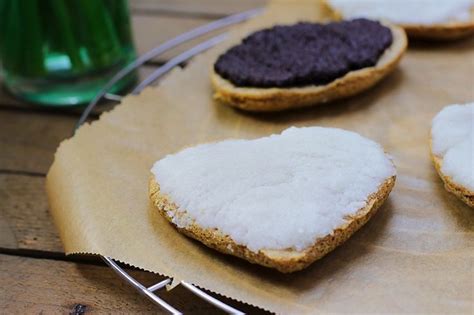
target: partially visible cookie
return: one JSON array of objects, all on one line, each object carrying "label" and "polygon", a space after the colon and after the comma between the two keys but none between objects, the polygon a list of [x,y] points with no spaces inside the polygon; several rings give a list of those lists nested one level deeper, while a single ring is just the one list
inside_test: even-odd
[{"label": "partially visible cookie", "polygon": [[470,0],[358,0],[323,0],[326,6],[332,14],[334,19],[346,19],[350,18],[363,17],[382,20],[399,25],[404,28],[410,38],[416,38],[432,40],[452,40],[468,36],[474,34],[474,1]]},{"label": "partially visible cookie", "polygon": [[474,207],[474,103],[462,105],[451,105],[446,107],[436,115],[432,122],[431,137],[431,156],[436,169],[443,181],[446,189],[458,197],[471,207]]}]

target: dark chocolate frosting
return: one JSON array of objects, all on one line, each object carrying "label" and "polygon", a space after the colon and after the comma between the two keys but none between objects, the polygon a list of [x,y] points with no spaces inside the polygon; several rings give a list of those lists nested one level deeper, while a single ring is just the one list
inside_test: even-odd
[{"label": "dark chocolate frosting", "polygon": [[215,71],[222,77],[241,87],[298,87],[312,85],[323,85],[343,76],[350,71],[356,70],[375,65],[380,57],[393,40],[391,30],[378,22],[365,19],[356,19],[351,21],[333,22],[328,24],[300,23],[289,26],[277,26],[256,32],[245,38],[241,44],[233,47],[219,57],[214,66]]}]

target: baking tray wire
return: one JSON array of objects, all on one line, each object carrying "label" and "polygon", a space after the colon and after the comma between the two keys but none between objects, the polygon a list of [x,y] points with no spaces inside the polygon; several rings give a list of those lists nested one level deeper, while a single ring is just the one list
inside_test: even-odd
[{"label": "baking tray wire", "polygon": [[[225,17],[183,33],[143,54],[134,61],[119,71],[97,94],[84,110],[74,129],[73,133],[87,120],[91,112],[100,101],[104,98],[111,101],[121,102],[122,96],[113,94],[107,92],[120,80],[143,65],[148,61],[181,44],[227,26],[239,23],[262,13],[262,7],[250,10]],[[174,57],[158,68],[150,75],[141,82],[132,90],[131,94],[138,94],[146,87],[150,85],[176,66],[181,64],[196,55],[218,44],[227,38],[227,34],[223,33],[205,41]],[[111,258],[105,256],[101,256],[104,262],[117,273],[120,277],[131,285],[138,291],[164,310],[172,314],[182,314],[181,312],[166,302],[154,293],[172,283],[173,279],[169,278],[147,287],[142,284],[130,275]],[[181,281],[180,284],[197,296],[218,308],[230,314],[245,314],[233,307],[232,307],[213,297],[197,287],[185,281]]]}]

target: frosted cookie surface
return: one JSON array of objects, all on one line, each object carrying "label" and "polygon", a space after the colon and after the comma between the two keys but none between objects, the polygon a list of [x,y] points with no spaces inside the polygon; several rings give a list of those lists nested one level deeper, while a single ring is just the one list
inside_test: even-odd
[{"label": "frosted cookie surface", "polygon": [[255,32],[243,39],[241,43],[231,48],[219,56],[214,66],[214,70],[218,75],[239,87],[272,88],[272,87],[285,88],[324,85],[343,77],[349,72],[375,66],[382,55],[392,45],[393,37],[391,30],[378,22],[365,19],[358,19],[349,21],[334,22],[325,24],[302,22],[292,25],[279,25]]},{"label": "frosted cookie surface", "polygon": [[471,15],[470,11],[474,4],[474,0],[326,0],[328,4],[345,18],[358,18],[362,17],[374,19],[386,20],[398,24],[413,24],[428,25],[451,22],[453,21],[466,22],[471,19]]},{"label": "frosted cookie surface", "polygon": [[187,216],[179,216],[169,211],[168,216],[172,216],[172,222],[182,229],[193,223],[205,228],[217,229],[237,243],[246,246],[250,251],[290,249],[300,251],[314,244],[317,238],[326,236],[367,205],[369,196],[378,192],[381,185],[395,175],[395,168],[380,145],[355,133],[339,129],[318,127],[300,128],[293,127],[279,134],[253,140],[232,140],[196,146],[165,157],[154,164],[152,171],[155,181],[160,185],[160,194],[166,195]]},{"label": "frosted cookie surface", "polygon": [[432,123],[431,138],[432,152],[435,163],[439,163],[438,167],[440,174],[447,184],[448,191],[450,182],[465,189],[465,193],[470,193],[474,196],[474,103],[470,103],[463,105],[455,105],[447,106],[435,116]]}]

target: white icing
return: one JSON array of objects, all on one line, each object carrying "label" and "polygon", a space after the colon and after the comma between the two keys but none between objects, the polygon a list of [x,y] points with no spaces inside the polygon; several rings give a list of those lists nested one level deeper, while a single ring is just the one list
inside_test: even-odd
[{"label": "white icing", "polygon": [[470,20],[470,10],[474,5],[474,0],[327,0],[332,7],[342,14],[344,18],[359,18],[363,17],[373,19],[385,20],[399,24],[422,24],[426,25],[456,21],[465,22]]},{"label": "white icing", "polygon": [[301,250],[313,244],[317,238],[327,235],[344,222],[344,217],[353,214],[366,205],[367,197],[376,192],[381,184],[396,173],[393,164],[378,144],[355,133],[339,129],[318,127],[298,128],[293,127],[277,135],[251,140],[229,140],[217,143],[199,145],[168,156],[156,162],[151,170],[160,186],[162,193],[166,194],[198,224],[207,228],[217,228],[238,243],[245,245],[251,250],[292,248]]},{"label": "white icing", "polygon": [[474,191],[474,103],[470,103],[463,105],[451,105],[446,107],[435,116],[432,123],[431,137],[432,139],[432,150],[435,155],[443,159],[443,163],[441,169],[442,173],[452,178],[453,181],[467,188],[471,191]]}]

